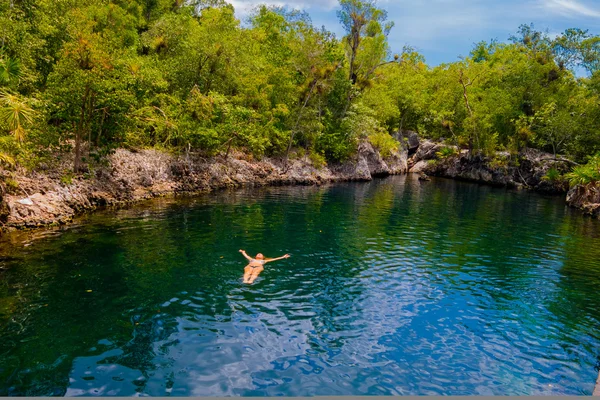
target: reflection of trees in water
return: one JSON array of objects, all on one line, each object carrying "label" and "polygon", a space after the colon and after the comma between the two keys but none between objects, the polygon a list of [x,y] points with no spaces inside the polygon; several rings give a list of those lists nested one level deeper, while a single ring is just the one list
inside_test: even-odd
[{"label": "reflection of trees in water", "polygon": [[[600,334],[598,330],[600,326],[600,317],[598,313],[600,306],[600,296],[598,296],[598,278],[600,274],[600,224],[596,221],[586,218],[565,218],[561,224],[560,234],[562,238],[559,251],[561,265],[558,271],[560,279],[557,283],[557,290],[561,293],[552,300],[547,307],[566,328],[560,332],[561,339],[576,346],[580,345],[577,332],[584,335],[591,334],[596,341],[600,341]],[[588,345],[587,351],[590,357],[598,351]]]},{"label": "reflection of trees in water", "polygon": [[[106,247],[102,241],[90,241],[84,237],[79,237],[74,233],[66,236],[59,247],[51,241],[36,241],[17,264],[7,271],[9,283],[16,306],[10,313],[10,322],[1,328],[0,375],[0,392],[10,392],[15,395],[48,395],[59,394],[68,383],[69,365],[75,355],[84,352],[95,344],[109,329],[114,328],[112,318],[106,319],[107,303],[115,300],[97,295],[100,283],[112,280],[119,282],[124,276],[117,271],[99,267],[90,260],[100,256],[109,263],[118,251],[111,246]],[[126,293],[119,293],[118,286],[111,286],[112,294],[118,298]],[[118,335],[119,329],[112,329]]]},{"label": "reflection of trees in water", "polygon": [[[117,364],[141,372],[145,379],[149,379],[149,372],[157,368],[157,366],[154,360],[156,356],[156,350],[163,353],[167,353],[167,348],[178,343],[175,341],[167,341],[171,335],[177,332],[177,323],[174,317],[164,313],[154,315],[145,320],[137,322],[139,316],[134,316],[132,320],[134,327],[131,340],[124,344],[118,347],[122,350],[121,354],[110,356],[102,360],[99,364]],[[164,342],[159,349],[155,349],[155,343]],[[138,383],[139,391],[143,391],[144,385]],[[159,367],[164,368],[166,364]]]},{"label": "reflection of trees in water", "polygon": [[[127,210],[112,211],[88,217],[89,225],[64,231],[59,240],[41,239],[11,260],[3,261],[11,267],[0,273],[0,383],[0,394],[53,394],[66,388],[73,358],[85,355],[102,339],[107,339],[124,352],[102,360],[147,373],[155,368],[158,346],[176,346],[168,339],[177,329],[177,317],[197,322],[202,315],[208,327],[213,319],[231,321],[233,313],[281,312],[288,321],[304,321],[314,332],[306,332],[306,341],[313,351],[339,351],[357,334],[368,336],[369,321],[364,321],[373,283],[364,277],[386,260],[376,258],[398,253],[415,267],[431,273],[430,286],[452,287],[439,279],[461,281],[461,273],[489,282],[476,289],[487,291],[481,300],[501,313],[517,300],[546,293],[541,302],[572,328],[596,323],[600,301],[595,294],[600,256],[597,222],[565,216],[563,204],[526,195],[443,180],[422,184],[408,176],[364,184],[344,184],[321,187],[268,188],[216,193],[206,197],[176,201],[161,200]],[[255,286],[239,288],[244,261],[236,251],[240,248],[274,257],[290,251],[293,258],[270,265]],[[168,306],[162,303],[176,297]]]},{"label": "reflection of trees in water", "polygon": [[[528,279],[527,271],[536,265],[535,261],[544,261],[545,248],[552,248],[557,244],[551,239],[549,234],[558,230],[557,222],[564,207],[556,201],[540,202],[536,196],[447,180],[439,180],[422,193],[427,202],[426,208],[417,200],[412,200],[412,208],[407,214],[414,236],[422,245],[423,251],[433,256],[435,260],[459,271],[467,267],[477,267],[496,278]],[[529,265],[510,261],[529,259]],[[523,225],[523,220],[531,222]]]},{"label": "reflection of trees in water", "polygon": [[[142,311],[156,314],[155,305],[164,302],[165,294],[182,288],[165,277],[172,272],[164,252],[173,252],[177,245],[173,242],[169,243],[168,230],[159,226],[159,231],[166,235],[146,235],[135,226],[143,226],[146,222],[142,219],[126,223],[126,229],[116,231],[97,224],[86,230],[77,228],[64,234],[59,242],[41,240],[34,243],[17,265],[5,271],[5,283],[11,292],[1,298],[12,306],[4,313],[6,320],[15,322],[3,324],[0,357],[0,392],[29,395],[43,395],[52,394],[68,385],[69,366],[74,357],[84,354],[100,340],[108,338],[118,346],[123,345],[127,352],[122,356],[124,362],[143,363],[149,358],[146,348],[156,335],[155,324],[143,321],[135,328],[138,333],[132,341],[128,341],[131,331],[130,311],[142,304]],[[153,328],[146,328],[149,323]]]}]

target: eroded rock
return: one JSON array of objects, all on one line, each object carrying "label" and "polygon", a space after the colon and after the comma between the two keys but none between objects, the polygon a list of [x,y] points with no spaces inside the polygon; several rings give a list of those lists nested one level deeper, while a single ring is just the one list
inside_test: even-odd
[{"label": "eroded rock", "polygon": [[589,184],[587,185],[577,185],[568,192],[567,197],[567,203],[571,206],[579,209],[589,215],[600,218],[600,185],[596,184]]},{"label": "eroded rock", "polygon": [[313,185],[342,180],[368,181],[374,176],[407,173],[407,154],[399,150],[385,161],[369,143],[362,143],[355,159],[339,165],[315,167],[307,157],[291,160],[285,165],[282,160],[272,159],[252,161],[242,154],[232,152],[226,160],[222,157],[205,158],[192,152],[177,156],[154,150],[131,151],[120,148],[108,158],[108,165],[97,167],[91,179],[73,178],[70,184],[64,184],[59,171],[42,174],[35,172],[18,177],[19,184],[29,195],[5,195],[0,203],[5,211],[0,217],[3,229],[30,227],[67,222],[80,213],[102,206],[121,205],[157,196],[201,193],[217,189],[249,185],[276,185],[299,184]]},{"label": "eroded rock", "polygon": [[[569,164],[559,160],[554,160],[551,155],[532,149],[527,149],[520,154],[515,156],[505,152],[498,152],[494,158],[477,155],[471,155],[466,149],[459,152],[456,147],[424,140],[414,155],[409,160],[409,173],[420,173],[493,185],[517,188],[525,187],[547,193],[566,193],[568,186],[564,180],[551,181],[546,178],[549,170],[553,168],[564,174],[569,170]],[[453,151],[444,152],[443,148],[448,148]],[[442,157],[445,152],[448,156]]]}]

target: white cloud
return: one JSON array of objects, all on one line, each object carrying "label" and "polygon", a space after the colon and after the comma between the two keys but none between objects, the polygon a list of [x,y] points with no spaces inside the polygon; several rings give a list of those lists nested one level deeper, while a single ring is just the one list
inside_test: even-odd
[{"label": "white cloud", "polygon": [[[393,52],[399,52],[405,44],[413,45],[434,64],[444,61],[453,61],[459,55],[467,55],[473,44],[482,40],[497,39],[504,42],[518,29],[519,25],[533,23],[537,29],[558,32],[573,26],[597,32],[600,28],[600,0],[378,0],[379,5],[388,11],[388,19],[395,22],[395,26],[390,35],[390,43]],[[338,5],[338,0],[229,0],[235,6],[237,15],[243,19],[253,7],[262,3],[307,10],[316,26],[324,26],[339,36],[343,34],[343,30],[338,22],[335,11]]]},{"label": "white cloud", "polygon": [[576,0],[543,0],[542,5],[551,11],[560,14],[564,16],[572,16],[576,17],[579,16],[596,18],[600,17],[600,10],[592,8]]},{"label": "white cloud", "polygon": [[293,9],[300,9],[304,10],[317,9],[328,11],[337,6],[338,2],[337,0],[288,0],[284,1],[252,0],[228,0],[234,7],[237,13],[241,15],[246,15],[251,9],[260,4],[265,4],[279,6],[287,6]]},{"label": "white cloud", "polygon": [[471,40],[475,42],[475,38],[486,38],[483,32],[493,26],[496,21],[490,17],[495,7],[489,3],[485,4],[479,0],[452,0],[412,1],[403,0],[388,3],[388,15],[390,19],[395,21],[395,27],[390,36],[390,41],[397,52],[404,43],[415,46],[419,50],[425,50],[442,49],[447,46],[448,40]]}]

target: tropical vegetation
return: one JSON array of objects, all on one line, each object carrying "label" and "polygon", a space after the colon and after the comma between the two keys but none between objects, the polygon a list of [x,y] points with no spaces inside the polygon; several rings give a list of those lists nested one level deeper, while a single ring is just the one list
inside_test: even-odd
[{"label": "tropical vegetation", "polygon": [[[373,0],[339,0],[338,17],[346,36],[339,38],[324,28],[315,27],[307,13],[273,6],[258,6],[244,22],[236,18],[234,7],[223,0],[0,0],[0,162],[6,169],[17,164],[30,169],[63,153],[72,157],[73,172],[79,174],[117,148],[157,148],[177,152],[192,148],[210,155],[228,156],[233,147],[257,158],[265,156],[291,157],[298,151],[318,161],[338,162],[353,156],[360,140],[368,140],[386,156],[395,149],[392,137],[401,138],[404,131],[412,130],[427,138],[440,139],[473,153],[492,154],[499,150],[516,154],[525,147],[533,147],[583,164],[600,151],[600,37],[574,27],[554,38],[530,25],[522,25],[506,43],[491,41],[474,44],[470,55],[455,62],[432,67],[427,65],[423,56],[409,46],[393,55],[387,40],[394,30],[386,12]],[[597,155],[588,166],[573,171],[570,180],[597,179],[598,172],[582,173],[597,166]]]}]

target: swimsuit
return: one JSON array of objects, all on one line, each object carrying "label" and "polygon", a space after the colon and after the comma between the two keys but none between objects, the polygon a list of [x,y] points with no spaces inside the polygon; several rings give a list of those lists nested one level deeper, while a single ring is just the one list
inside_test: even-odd
[{"label": "swimsuit", "polygon": [[251,263],[254,262],[256,262],[260,264],[261,265],[256,266],[252,265],[250,265],[250,267],[255,268],[261,267],[265,265],[265,260],[259,260],[253,259],[252,258]]}]

